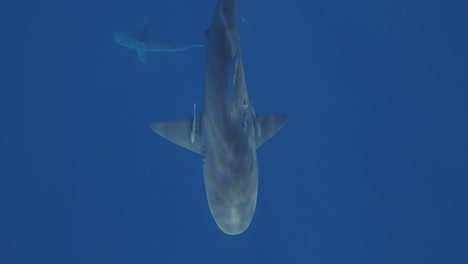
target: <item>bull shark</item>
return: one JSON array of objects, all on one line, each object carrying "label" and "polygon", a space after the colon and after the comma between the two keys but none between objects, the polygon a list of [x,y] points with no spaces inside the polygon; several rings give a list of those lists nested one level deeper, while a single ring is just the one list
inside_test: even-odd
[{"label": "bull shark", "polygon": [[184,120],[172,121],[150,122],[151,129],[164,138],[202,156],[204,180],[207,199],[211,213],[218,227],[225,233],[231,235],[240,234],[246,230],[251,222],[256,208],[258,185],[258,170],[256,150],[276,133],[285,123],[287,116],[282,114],[278,115],[259,115],[255,113],[247,90],[239,41],[238,18],[238,0],[219,0],[213,16],[211,24],[206,33],[208,43],[205,74],[204,102],[203,109],[198,112],[194,103],[193,117]]},{"label": "bull shark", "polygon": [[181,46],[173,42],[167,41],[163,41],[152,36],[148,28],[147,24],[148,18],[146,17],[143,21],[142,25],[138,29],[134,31],[122,31],[114,33],[114,38],[117,43],[124,47],[131,49],[135,49],[141,62],[146,66],[147,60],[147,52],[178,52],[186,50],[191,48],[198,47],[203,47],[203,45],[197,45]]}]

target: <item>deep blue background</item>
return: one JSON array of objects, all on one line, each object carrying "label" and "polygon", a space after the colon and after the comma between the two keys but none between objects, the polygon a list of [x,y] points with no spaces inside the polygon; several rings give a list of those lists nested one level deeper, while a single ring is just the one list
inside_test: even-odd
[{"label": "deep blue background", "polygon": [[205,48],[178,53],[152,54],[147,66],[142,65],[134,52],[114,43],[113,34],[116,30],[136,28],[145,16],[149,16],[149,26],[159,36],[177,40],[182,44],[206,44],[204,32],[208,27],[216,1],[163,0],[157,1],[63,1],[3,0],[0,4],[0,263],[335,263],[468,263],[468,2],[433,0],[354,1],[338,0],[240,1],[240,12],[250,25],[241,24],[241,42],[248,85],[257,113],[289,113],[289,119],[285,127],[258,151],[260,186],[256,213],[248,231],[238,236],[227,236],[219,230],[212,218],[206,201],[200,157],[160,138],[148,126],[148,121],[186,118],[191,115],[193,102],[202,103],[204,80]]}]

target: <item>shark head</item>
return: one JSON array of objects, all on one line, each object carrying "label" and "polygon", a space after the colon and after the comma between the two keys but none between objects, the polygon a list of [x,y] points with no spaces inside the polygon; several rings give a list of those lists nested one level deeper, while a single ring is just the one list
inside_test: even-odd
[{"label": "shark head", "polygon": [[122,31],[114,33],[114,38],[117,43],[124,47],[133,49],[143,45],[145,44],[139,40],[135,35],[133,32],[129,32]]}]

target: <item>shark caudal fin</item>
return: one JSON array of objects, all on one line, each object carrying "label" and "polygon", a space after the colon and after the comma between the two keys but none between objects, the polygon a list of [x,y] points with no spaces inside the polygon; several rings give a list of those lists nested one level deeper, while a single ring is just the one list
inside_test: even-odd
[{"label": "shark caudal fin", "polygon": [[264,116],[260,115],[256,115],[255,122],[255,127],[256,139],[255,137],[256,144],[256,148],[258,148],[280,130],[285,123],[287,119],[287,115],[280,114],[282,115],[268,115]]},{"label": "shark caudal fin", "polygon": [[150,126],[154,132],[158,134],[162,137],[178,145],[199,154],[203,153],[202,152],[202,147],[200,135],[200,113],[194,114],[194,118],[183,120],[172,121],[150,122]]}]

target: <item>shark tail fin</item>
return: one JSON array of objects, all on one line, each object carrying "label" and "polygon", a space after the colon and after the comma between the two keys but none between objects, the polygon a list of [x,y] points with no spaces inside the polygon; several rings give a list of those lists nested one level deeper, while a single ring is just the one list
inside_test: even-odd
[{"label": "shark tail fin", "polygon": [[200,113],[194,114],[194,118],[183,120],[172,121],[150,122],[150,126],[154,132],[158,134],[162,137],[178,145],[199,154],[203,153],[202,152],[202,147],[200,133]]},{"label": "shark tail fin", "polygon": [[266,115],[264,116],[260,115],[256,115],[255,122],[256,144],[256,148],[258,148],[267,141],[280,130],[285,123],[287,119],[287,115],[281,114],[276,115]]}]

